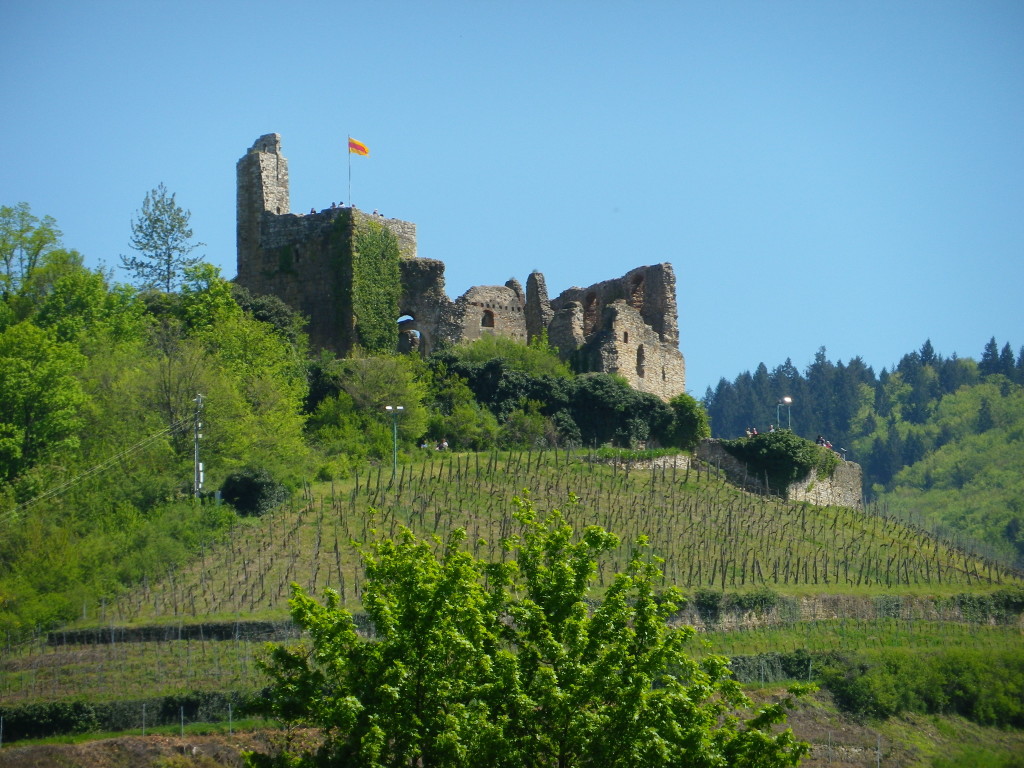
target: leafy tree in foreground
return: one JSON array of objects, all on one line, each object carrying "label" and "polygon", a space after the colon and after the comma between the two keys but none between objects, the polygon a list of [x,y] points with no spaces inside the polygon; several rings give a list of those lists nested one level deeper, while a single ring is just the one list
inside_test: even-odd
[{"label": "leafy tree in foreground", "polygon": [[175,197],[162,183],[146,194],[142,208],[132,222],[131,248],[141,253],[141,257],[121,256],[122,267],[130,273],[141,287],[160,290],[168,294],[179,286],[186,268],[197,265],[202,259],[189,255],[204,243],[192,243],[193,232],[189,224],[191,214],[176,203]]},{"label": "leafy tree in foreground", "polygon": [[[411,766],[694,766],[796,766],[808,748],[787,729],[776,733],[771,727],[785,720],[784,704],[768,705],[744,720],[739,713],[750,705],[730,676],[725,657],[713,656],[695,662],[683,650],[694,629],[667,625],[681,597],[674,587],[658,594],[653,586],[661,575],[643,540],[636,543],[632,560],[594,609],[585,601],[596,572],[596,558],[619,545],[616,536],[594,525],[577,537],[558,511],[538,516],[529,501],[519,500],[519,533],[505,542],[512,558],[494,564],[477,559],[461,547],[466,533],[458,530],[446,543],[419,541],[410,530],[362,549],[367,579],[362,602],[376,632],[372,641],[358,638],[352,616],[339,606],[338,594],[328,589],[322,606],[293,584],[292,617],[309,635],[308,645],[275,648],[264,667],[273,680],[264,702],[265,713],[292,724],[319,726],[325,738],[317,753],[280,756],[280,765]],[[251,766],[275,765],[266,755],[247,755]]]}]

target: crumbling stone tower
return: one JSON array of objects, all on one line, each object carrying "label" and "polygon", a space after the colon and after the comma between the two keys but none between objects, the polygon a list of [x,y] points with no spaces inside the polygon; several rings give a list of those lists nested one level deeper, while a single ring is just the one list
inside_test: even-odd
[{"label": "crumbling stone tower", "polygon": [[514,278],[501,286],[474,286],[453,302],[444,291],[444,262],[417,257],[415,224],[342,207],[301,214],[290,213],[287,159],[282,156],[279,134],[262,135],[237,163],[237,213],[238,283],[254,293],[276,295],[309,318],[310,343],[343,355],[357,345],[375,351],[416,349],[425,356],[442,341],[457,343],[495,334],[526,342],[546,333],[550,343],[579,369],[620,374],[636,389],[667,399],[685,390],[685,363],[679,349],[674,273],[669,263],[636,268],[622,277],[584,288],[571,288],[549,301],[544,275],[536,271],[528,277],[526,289]]},{"label": "crumbling stone tower", "polygon": [[312,345],[342,354],[358,345],[373,351],[393,350],[398,343],[398,301],[401,291],[399,260],[416,256],[415,224],[366,214],[353,208],[334,207],[299,215],[290,212],[287,160],[281,155],[281,141],[278,133],[261,136],[237,163],[237,282],[254,293],[275,295],[309,318],[308,331]]}]

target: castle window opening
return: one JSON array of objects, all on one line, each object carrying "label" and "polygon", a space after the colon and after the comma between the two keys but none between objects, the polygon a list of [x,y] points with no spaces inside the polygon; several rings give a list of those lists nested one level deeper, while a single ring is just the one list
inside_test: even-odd
[{"label": "castle window opening", "polygon": [[628,343],[629,341],[629,335],[628,331],[624,331],[623,334],[623,343]]},{"label": "castle window opening", "polygon": [[484,310],[481,320],[481,327],[491,328],[495,328],[494,315],[493,311],[489,310]]},{"label": "castle window opening", "polygon": [[636,372],[638,377],[644,378],[645,374],[645,352],[644,347],[642,344],[638,346],[636,361]]},{"label": "castle window opening", "polygon": [[407,354],[413,352],[417,352],[422,355],[426,352],[421,333],[416,326],[415,318],[409,314],[405,314],[398,318],[397,322],[399,331],[398,348],[398,352],[402,354]]}]

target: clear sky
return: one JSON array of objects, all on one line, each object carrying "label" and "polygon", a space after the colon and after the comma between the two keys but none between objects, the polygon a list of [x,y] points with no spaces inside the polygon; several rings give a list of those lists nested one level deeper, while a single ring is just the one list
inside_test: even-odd
[{"label": "clear sky", "polygon": [[28,202],[37,216],[51,215],[90,265],[116,266],[128,247],[131,220],[147,192],[163,181],[189,211],[200,251],[229,278],[235,275],[235,163],[262,133],[280,132],[290,167],[292,210],[302,212],[347,198],[346,134],[367,143],[371,157],[352,157],[352,192],[356,206],[417,223],[420,255],[445,261],[449,295],[542,270],[551,294],[618,276],[637,266],[669,261],[677,275],[680,334],[692,395],[763,361],[771,368],[789,358],[802,370],[822,345],[834,361],[860,355],[878,370],[930,339],[938,353],[977,357],[991,335],[1019,350],[1024,340],[1024,8],[1020,0],[786,2],[431,1],[217,2],[0,0],[0,103],[5,108],[0,204]]}]

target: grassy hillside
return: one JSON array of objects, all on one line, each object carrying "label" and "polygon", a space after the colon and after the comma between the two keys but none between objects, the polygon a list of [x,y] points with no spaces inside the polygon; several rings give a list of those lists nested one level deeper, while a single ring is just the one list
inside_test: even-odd
[{"label": "grassy hillside", "polygon": [[[619,534],[625,543],[646,534],[655,553],[664,558],[665,581],[683,587],[739,591],[766,586],[796,594],[834,591],[855,594],[879,594],[898,587],[901,591],[946,594],[1016,582],[1016,576],[1004,567],[967,554],[894,519],[841,508],[822,508],[742,493],[682,457],[666,457],[640,469],[627,463],[600,463],[584,453],[522,451],[485,454],[432,453],[421,463],[402,466],[393,484],[389,468],[381,467],[348,481],[306,489],[306,497],[235,530],[228,543],[207,550],[187,568],[160,582],[134,592],[110,607],[107,616],[121,622],[195,621],[210,617],[285,617],[289,583],[296,582],[317,595],[327,586],[337,589],[348,606],[356,609],[361,591],[356,553],[349,542],[369,540],[375,530],[391,536],[403,524],[420,534],[444,537],[455,527],[466,528],[475,555],[502,558],[501,539],[513,533],[513,496],[527,493],[542,507],[559,507],[577,529],[594,523]],[[599,571],[599,585],[626,565],[628,542]]]}]

